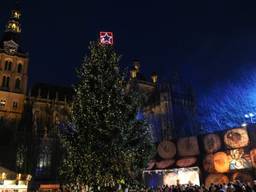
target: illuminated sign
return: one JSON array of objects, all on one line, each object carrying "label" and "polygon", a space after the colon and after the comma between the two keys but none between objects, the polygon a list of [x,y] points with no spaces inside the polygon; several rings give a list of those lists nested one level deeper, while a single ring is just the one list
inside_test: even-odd
[{"label": "illuminated sign", "polygon": [[25,181],[20,181],[17,183],[16,184],[16,180],[4,180],[4,181],[0,186],[0,192],[7,192],[5,191],[12,192],[27,192],[27,187],[28,187]]},{"label": "illuminated sign", "polygon": [[106,45],[113,45],[113,32],[100,32],[100,43]]},{"label": "illuminated sign", "polygon": [[58,184],[41,184],[40,187],[40,189],[60,189],[60,185]]},{"label": "illuminated sign", "polygon": [[158,170],[154,170],[150,171],[148,170],[143,172],[144,179],[147,186],[150,187],[155,187],[163,185],[168,185],[168,186],[181,184],[185,184],[200,185],[199,170],[199,168],[197,167],[191,167],[189,168],[180,168],[174,169]]}]

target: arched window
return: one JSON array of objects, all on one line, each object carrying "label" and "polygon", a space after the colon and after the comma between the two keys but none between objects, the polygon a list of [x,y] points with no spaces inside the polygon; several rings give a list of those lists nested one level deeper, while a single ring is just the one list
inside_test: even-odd
[{"label": "arched window", "polygon": [[18,103],[19,102],[15,101],[13,103],[13,109],[17,109],[18,107]]},{"label": "arched window", "polygon": [[60,124],[60,120],[58,115],[56,115],[55,118],[55,124],[58,125]]},{"label": "arched window", "polygon": [[23,146],[22,146],[17,149],[16,158],[16,165],[19,170],[21,170],[23,168],[25,161],[25,155],[24,155],[26,152],[26,148]]},{"label": "arched window", "polygon": [[12,62],[7,60],[6,59],[5,64],[4,70],[6,71],[8,71],[6,70],[11,71],[12,67]]},{"label": "arched window", "polygon": [[39,156],[37,160],[36,175],[39,176],[45,175],[49,175],[51,166],[51,151],[49,147],[50,147],[50,146],[46,144],[46,146],[41,146],[40,149]]},{"label": "arched window", "polygon": [[0,108],[4,108],[6,103],[6,100],[2,99],[1,101],[0,99]]},{"label": "arched window", "polygon": [[2,85],[2,87],[5,87],[6,83],[6,76],[3,76]]},{"label": "arched window", "polygon": [[9,85],[10,77],[8,77],[4,76],[3,79],[2,83],[2,87],[7,88],[9,88]]},{"label": "arched window", "polygon": [[15,82],[15,89],[20,89],[20,83],[21,85],[20,80],[20,79],[17,78]]},{"label": "arched window", "polygon": [[18,64],[18,70],[17,68],[18,73],[22,73],[22,64]]},{"label": "arched window", "polygon": [[8,68],[9,71],[11,71],[12,67],[12,63],[13,62],[9,61]]},{"label": "arched window", "polygon": [[6,83],[5,87],[8,88],[9,88],[9,85],[10,77],[7,77],[6,79]]},{"label": "arched window", "polygon": [[5,65],[4,70],[8,70],[8,67],[9,61],[5,61]]}]

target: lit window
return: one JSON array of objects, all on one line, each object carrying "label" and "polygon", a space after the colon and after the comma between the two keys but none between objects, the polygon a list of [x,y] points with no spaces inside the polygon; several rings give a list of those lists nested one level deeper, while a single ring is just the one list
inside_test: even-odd
[{"label": "lit window", "polygon": [[11,27],[14,31],[17,27],[18,26],[14,23],[12,23]]},{"label": "lit window", "polygon": [[8,23],[8,29],[11,29],[12,27],[12,23]]},{"label": "lit window", "polygon": [[4,108],[6,103],[6,100],[0,100],[0,108]]},{"label": "lit window", "polygon": [[18,107],[18,102],[14,101],[13,104],[13,109],[17,109]]},{"label": "lit window", "polygon": [[20,17],[20,13],[16,11],[14,11],[13,16],[14,18],[19,19]]}]

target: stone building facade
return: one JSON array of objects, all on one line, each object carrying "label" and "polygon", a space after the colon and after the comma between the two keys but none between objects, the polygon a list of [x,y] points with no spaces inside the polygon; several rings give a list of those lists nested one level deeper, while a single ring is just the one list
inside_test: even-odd
[{"label": "stone building facade", "polygon": [[21,25],[20,21],[21,15],[21,11],[18,4],[12,11],[6,26],[3,36],[0,42],[0,149],[2,154],[0,157],[0,164],[17,172],[28,173],[32,174],[34,183],[38,181],[43,182],[55,181],[57,177],[57,168],[61,156],[58,138],[58,124],[67,118],[70,113],[72,96],[73,92],[71,88],[42,84],[37,84],[28,90],[28,71],[29,59],[28,54],[24,52],[21,40]]},{"label": "stone building facade", "polygon": [[130,83],[135,84],[142,93],[146,95],[146,100],[144,104],[143,114],[144,116],[150,124],[151,128],[151,131],[154,143],[158,143],[165,139],[170,139],[182,136],[191,135],[196,134],[198,130],[198,124],[195,117],[196,115],[196,103],[194,94],[192,88],[182,81],[177,72],[174,74],[170,82],[159,82],[157,74],[153,72],[150,79],[146,79],[141,72],[141,66],[140,61],[136,60],[133,62],[133,66],[130,72]]}]

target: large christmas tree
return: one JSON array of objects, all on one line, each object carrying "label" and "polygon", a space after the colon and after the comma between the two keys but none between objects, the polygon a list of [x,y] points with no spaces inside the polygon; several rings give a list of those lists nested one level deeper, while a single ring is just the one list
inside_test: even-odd
[{"label": "large christmas tree", "polygon": [[75,87],[75,96],[72,113],[72,119],[70,123],[65,125],[65,132],[61,138],[65,151],[63,163],[60,171],[65,181],[73,191],[81,191],[81,187],[88,186],[92,187],[94,191],[108,191],[108,189],[112,192],[111,188],[115,186],[117,182],[121,180],[128,184],[135,182],[141,179],[141,174],[146,162],[150,158],[152,150],[152,146],[147,124],[142,120],[137,120],[136,115],[141,106],[142,97],[131,85],[119,69],[119,61],[120,57],[114,50],[113,46],[103,45],[97,42],[92,42],[89,47],[89,52],[78,72],[79,83]]}]

